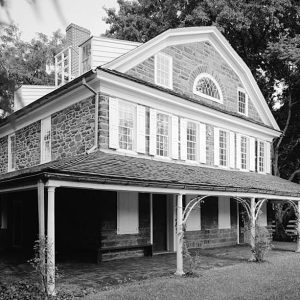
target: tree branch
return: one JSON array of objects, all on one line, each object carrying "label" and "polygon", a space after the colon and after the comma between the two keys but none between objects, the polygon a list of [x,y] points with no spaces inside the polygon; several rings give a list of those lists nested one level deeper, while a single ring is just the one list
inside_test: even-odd
[{"label": "tree branch", "polygon": [[300,173],[300,169],[295,170],[293,173],[292,173],[288,179],[290,181],[292,181],[296,175]]}]

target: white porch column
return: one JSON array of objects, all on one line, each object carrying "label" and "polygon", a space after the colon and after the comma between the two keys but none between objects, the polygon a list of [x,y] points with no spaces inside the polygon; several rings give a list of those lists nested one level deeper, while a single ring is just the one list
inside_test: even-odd
[{"label": "white porch column", "polygon": [[39,241],[44,240],[45,234],[45,222],[44,203],[44,185],[42,181],[39,181],[38,184],[38,213],[39,231]]},{"label": "white porch column", "polygon": [[[254,250],[255,246],[255,233],[256,235],[255,228],[255,198],[253,197],[252,196],[250,205],[251,211],[250,228],[250,242],[251,250],[252,252]],[[253,252],[249,260],[252,261],[256,260],[255,259]]]},{"label": "white porch column", "polygon": [[182,198],[182,194],[178,194],[177,197],[177,250],[176,254],[177,262],[177,269],[175,273],[175,275],[177,275],[181,276],[184,274],[183,267],[183,238],[184,232],[183,234],[182,219],[183,213]]},{"label": "white porch column", "polygon": [[55,295],[55,187],[48,187],[48,212],[47,241],[48,245],[47,258],[47,276],[48,294],[51,295]]},{"label": "white porch column", "polygon": [[297,238],[296,251],[294,252],[300,253],[300,240],[299,236],[300,232],[300,202],[299,200],[297,204],[298,208],[298,210],[297,214],[298,212],[297,225]]}]

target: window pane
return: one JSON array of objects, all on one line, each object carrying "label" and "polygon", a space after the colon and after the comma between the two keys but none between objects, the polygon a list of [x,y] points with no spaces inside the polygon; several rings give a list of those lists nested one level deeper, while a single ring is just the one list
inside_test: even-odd
[{"label": "window pane", "polygon": [[219,146],[220,164],[222,166],[227,166],[228,158],[228,141],[227,132],[220,130],[219,135]]},{"label": "window pane", "polygon": [[171,88],[171,76],[170,71],[171,57],[168,56],[164,54],[161,53],[156,56],[156,83],[163,86]]},{"label": "window pane", "polygon": [[246,114],[246,96],[244,92],[239,91],[238,94],[238,111],[243,114]]},{"label": "window pane", "polygon": [[157,115],[157,125],[156,144],[156,154],[160,156],[168,156],[169,150],[169,119],[168,115],[167,115],[159,113]]},{"label": "window pane", "polygon": [[242,136],[241,139],[241,169],[247,169],[248,167],[247,161],[248,161],[247,157],[248,141],[247,137]]},{"label": "window pane", "polygon": [[220,95],[218,90],[215,84],[210,78],[206,77],[201,77],[197,83],[196,87],[196,91],[214,98],[220,100]]},{"label": "window pane", "polygon": [[134,106],[121,103],[119,103],[119,145],[120,149],[133,150],[133,141],[134,119]]},{"label": "window pane", "polygon": [[196,160],[196,146],[197,128],[196,124],[192,122],[188,122],[187,125],[187,159],[190,160]]},{"label": "window pane", "polygon": [[258,168],[259,172],[264,172],[264,154],[265,150],[264,148],[264,144],[263,142],[259,142],[258,157]]}]

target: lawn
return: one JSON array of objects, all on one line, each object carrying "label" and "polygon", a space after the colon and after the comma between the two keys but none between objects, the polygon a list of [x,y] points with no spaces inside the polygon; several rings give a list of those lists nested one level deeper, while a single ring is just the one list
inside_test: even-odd
[{"label": "lawn", "polygon": [[162,299],[166,300],[171,299],[199,299],[203,300],[207,299],[211,300],[215,299],[220,300],[224,299],[237,300],[245,299],[249,300],[256,299],[270,299],[275,300],[287,299],[291,300],[296,299],[300,299],[300,254],[289,252],[281,252],[280,254],[273,256],[263,263],[244,263],[201,271],[198,278],[178,278],[174,276],[148,280],[117,287],[106,291],[100,292],[85,298],[90,300],[101,299]]}]

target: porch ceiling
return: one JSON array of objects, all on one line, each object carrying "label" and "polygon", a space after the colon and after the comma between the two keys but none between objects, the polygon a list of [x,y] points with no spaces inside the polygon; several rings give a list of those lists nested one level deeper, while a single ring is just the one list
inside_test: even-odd
[{"label": "porch ceiling", "polygon": [[13,187],[16,182],[22,181],[31,177],[37,180],[37,178],[52,179],[70,181],[125,185],[165,188],[184,190],[207,191],[217,191],[247,193],[293,197],[300,197],[300,185],[271,175],[259,174],[251,172],[232,171],[191,165],[146,159],[96,151],[91,154],[85,154],[59,160],[29,168],[7,173],[0,176],[0,191],[9,185]]}]

